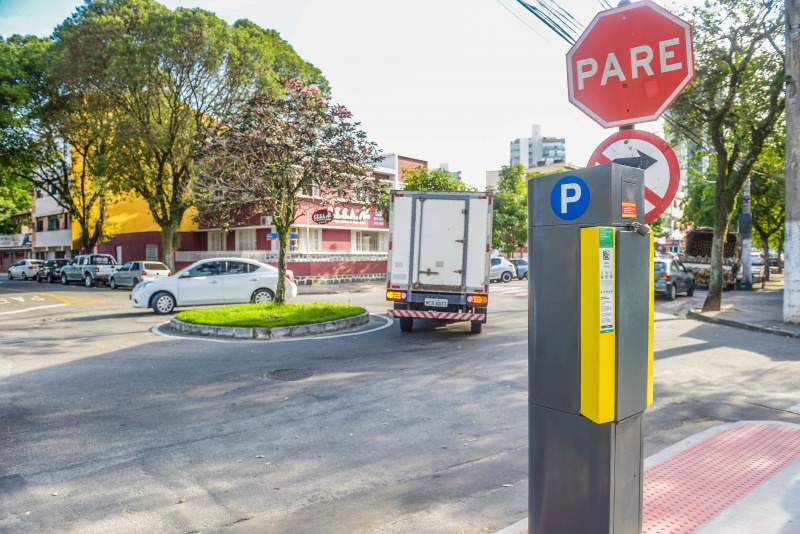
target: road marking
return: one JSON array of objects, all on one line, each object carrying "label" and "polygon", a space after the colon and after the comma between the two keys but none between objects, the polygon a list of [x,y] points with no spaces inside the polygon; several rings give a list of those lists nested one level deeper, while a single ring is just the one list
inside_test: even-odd
[{"label": "road marking", "polygon": [[260,343],[265,341],[276,342],[285,342],[324,339],[328,339],[366,334],[381,330],[393,325],[394,321],[390,318],[382,315],[376,315],[370,314],[371,317],[375,317],[386,321],[386,324],[368,330],[338,334],[309,336],[293,338],[283,338],[268,340],[242,339],[223,339],[206,337],[179,335],[163,332],[161,328],[168,325],[168,322],[162,323],[151,328],[150,331],[155,334],[163,337],[179,339],[184,339],[215,342],[220,343],[255,342]]},{"label": "road marking", "polygon": [[0,315],[5,315],[14,314],[43,309],[49,308],[62,307],[69,305],[67,304],[55,304],[53,305],[49,305],[27,308],[20,310],[4,312],[0,312]]},{"label": "road marking", "polygon": [[101,304],[105,302],[101,300],[88,299],[83,297],[62,297],[58,295],[50,293],[39,293],[39,294],[47,296],[63,302],[67,305],[78,304]]}]

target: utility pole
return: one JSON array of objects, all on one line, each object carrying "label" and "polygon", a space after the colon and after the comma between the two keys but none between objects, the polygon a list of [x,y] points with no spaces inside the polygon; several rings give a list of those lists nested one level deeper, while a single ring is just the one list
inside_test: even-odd
[{"label": "utility pole", "polygon": [[785,258],[785,283],[783,313],[784,323],[800,323],[800,96],[798,92],[800,88],[800,0],[785,0],[785,6],[787,25],[786,54],[786,73],[789,78],[786,88],[786,171],[785,194],[786,211],[785,222],[786,247]]},{"label": "utility pole", "polygon": [[745,182],[742,195],[742,212],[739,217],[739,233],[742,240],[742,260],[743,274],[742,283],[737,288],[752,290],[752,263],[751,254],[752,248],[750,188],[750,179],[748,178]]}]

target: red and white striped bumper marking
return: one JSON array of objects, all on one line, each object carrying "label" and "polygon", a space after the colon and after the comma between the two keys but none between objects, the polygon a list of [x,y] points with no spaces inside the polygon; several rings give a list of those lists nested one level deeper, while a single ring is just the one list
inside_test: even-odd
[{"label": "red and white striped bumper marking", "polygon": [[407,310],[388,310],[388,315],[395,317],[418,318],[464,321],[484,321],[487,316],[484,314],[467,313],[453,312],[425,311]]}]

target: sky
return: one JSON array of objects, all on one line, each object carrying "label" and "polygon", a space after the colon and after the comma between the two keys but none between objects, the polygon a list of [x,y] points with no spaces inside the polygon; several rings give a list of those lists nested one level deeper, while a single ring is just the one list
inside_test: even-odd
[{"label": "sky", "polygon": [[[565,56],[571,46],[511,0],[190,0],[160,0],[167,8],[198,7],[211,11],[230,24],[245,17],[262,27],[277,30],[302,58],[318,67],[330,83],[333,101],[347,106],[371,140],[377,142],[382,151],[425,160],[434,168],[445,162],[451,171],[461,171],[463,180],[482,189],[486,173],[509,163],[509,143],[515,139],[530,137],[532,124],[541,124],[542,136],[566,138],[566,161],[583,167],[596,147],[618,129],[604,129],[568,101]],[[16,33],[47,36],[82,4],[82,0],[0,0],[0,35],[4,38]],[[598,0],[558,0],[585,27],[603,7]],[[636,125],[640,129],[661,134],[660,124],[655,122]],[[665,0],[659,5],[676,12],[679,0]]]}]

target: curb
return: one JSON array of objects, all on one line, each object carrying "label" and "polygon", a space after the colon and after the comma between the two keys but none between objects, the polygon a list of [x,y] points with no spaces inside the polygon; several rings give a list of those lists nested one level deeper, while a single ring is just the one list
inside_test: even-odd
[{"label": "curb", "polygon": [[262,327],[226,327],[191,324],[172,318],[169,323],[170,328],[181,333],[206,337],[216,337],[236,339],[247,339],[268,340],[278,338],[301,337],[335,332],[349,328],[360,326],[369,322],[370,318],[369,311],[357,316],[327,322],[276,328],[270,329]]},{"label": "curb", "polygon": [[750,323],[741,322],[715,317],[706,316],[699,312],[693,310],[689,310],[685,317],[704,322],[712,323],[764,333],[794,338],[800,338],[800,333],[784,330],[779,327],[763,326]]}]

